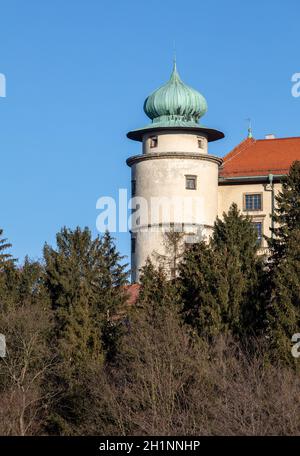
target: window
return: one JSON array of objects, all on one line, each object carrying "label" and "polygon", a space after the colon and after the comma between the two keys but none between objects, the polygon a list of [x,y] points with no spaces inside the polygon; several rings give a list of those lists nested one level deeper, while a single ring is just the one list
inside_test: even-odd
[{"label": "window", "polygon": [[189,175],[187,175],[185,176],[186,180],[186,189],[193,190],[197,189],[196,188],[197,178],[197,176]]},{"label": "window", "polygon": [[203,146],[203,141],[201,137],[197,137],[198,144],[198,148],[201,148],[202,150]]},{"label": "window", "polygon": [[131,253],[134,254],[136,250],[136,239],[137,238],[133,237],[131,239]]},{"label": "window", "polygon": [[260,247],[261,246],[263,238],[263,225],[261,221],[253,221],[252,223],[257,232],[257,243]]},{"label": "window", "polygon": [[136,182],[137,181],[133,180],[131,182],[131,190],[132,196],[135,196],[136,192]]},{"label": "window", "polygon": [[245,194],[244,199],[244,210],[247,211],[255,211],[262,210],[262,195],[261,193],[253,194]]},{"label": "window", "polygon": [[150,138],[150,148],[156,148],[158,144],[158,140],[157,136],[153,136],[151,137]]}]

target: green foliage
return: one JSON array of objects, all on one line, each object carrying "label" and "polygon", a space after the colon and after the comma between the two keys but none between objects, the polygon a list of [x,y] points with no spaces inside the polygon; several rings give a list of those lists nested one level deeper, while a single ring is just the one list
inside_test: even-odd
[{"label": "green foliage", "polygon": [[224,303],[226,299],[227,289],[226,283],[223,279],[222,272],[220,268],[219,258],[209,246],[204,241],[191,246],[186,252],[182,263],[180,269],[178,284],[183,305],[182,311],[185,322],[197,329],[199,335],[203,337],[213,337],[221,333],[223,326],[222,314],[224,310]]},{"label": "green foliage", "polygon": [[268,280],[269,304],[267,318],[268,318],[271,346],[273,356],[292,364],[295,362],[290,353],[292,335],[299,332],[300,318],[300,207],[300,160],[293,164],[287,177],[282,186],[282,189],[276,197],[276,209],[273,217],[274,225],[273,233],[274,237],[268,240],[271,253],[271,259]]},{"label": "green foliage", "polygon": [[249,219],[241,215],[234,203],[230,208],[228,214],[224,213],[222,219],[217,219],[210,244],[203,242],[195,245],[187,251],[180,269],[180,287],[184,304],[184,313],[185,321],[197,328],[199,335],[206,337],[212,337],[222,333],[229,333],[244,339],[249,335],[255,335],[263,328],[265,307],[262,297],[262,282],[264,275],[263,261],[257,255],[258,246],[256,233]]},{"label": "green foliage", "polygon": [[7,251],[12,245],[6,241],[8,240],[4,238],[2,238],[3,232],[3,231],[0,227],[0,273],[6,265],[12,261],[12,257]]},{"label": "green foliage", "polygon": [[71,230],[64,227],[57,235],[57,246],[56,250],[46,244],[44,251],[46,274],[46,284],[50,298],[54,316],[54,328],[53,337],[55,341],[54,350],[58,359],[56,374],[51,378],[52,388],[57,389],[58,394],[56,403],[52,409],[49,421],[54,432],[65,433],[74,433],[79,421],[85,418],[89,407],[92,407],[92,398],[88,399],[86,377],[91,373],[101,369],[105,355],[103,345],[111,358],[117,344],[116,339],[119,335],[111,320],[111,316],[117,313],[119,307],[124,304],[126,297],[123,286],[126,282],[127,273],[123,270],[127,267],[120,264],[121,258],[116,249],[109,234],[93,239],[88,228]]},{"label": "green foliage", "polygon": [[275,198],[276,202],[273,218],[274,223],[273,234],[274,235],[272,239],[268,239],[269,247],[271,251],[273,263],[277,263],[286,256],[288,239],[291,233],[300,226],[300,161],[295,161],[291,167],[289,174],[286,179],[282,181],[282,189]]},{"label": "green foliage", "polygon": [[299,332],[300,324],[300,233],[300,229],[295,229],[290,235],[285,246],[285,257],[276,268],[272,270],[274,287],[273,286],[268,313],[268,318],[270,333],[271,349],[274,354],[273,357],[278,357],[288,363],[295,363],[295,359],[291,356],[291,339],[294,334]]},{"label": "green foliage", "polygon": [[141,270],[140,289],[137,305],[138,310],[143,309],[153,316],[167,308],[175,308],[178,304],[178,295],[174,280],[168,280],[163,268],[159,267],[156,269],[150,259],[148,258],[145,265]]},{"label": "green foliage", "polygon": [[227,214],[223,213],[223,220],[218,218],[215,224],[211,244],[215,253],[220,256],[222,264],[222,276],[226,279],[228,292],[226,302],[227,325],[232,331],[232,333],[244,337],[248,335],[256,335],[263,329],[265,309],[263,293],[265,273],[264,258],[258,254],[257,233],[251,222],[250,218],[246,217],[240,213],[236,204],[232,204]]}]

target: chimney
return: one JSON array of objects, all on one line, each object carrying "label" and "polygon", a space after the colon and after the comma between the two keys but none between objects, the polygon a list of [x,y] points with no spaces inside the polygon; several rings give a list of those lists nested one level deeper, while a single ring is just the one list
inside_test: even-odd
[{"label": "chimney", "polygon": [[275,139],[275,135],[273,134],[267,134],[266,136],[265,134],[265,139],[269,140],[270,139]]}]

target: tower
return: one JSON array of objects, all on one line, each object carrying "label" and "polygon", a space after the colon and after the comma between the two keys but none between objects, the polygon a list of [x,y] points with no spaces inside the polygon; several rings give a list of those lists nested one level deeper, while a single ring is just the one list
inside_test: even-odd
[{"label": "tower", "polygon": [[207,111],[206,99],[197,91],[182,82],[174,62],[173,70],[169,81],[150,95],[145,101],[144,110],[152,123],[140,129],[131,131],[127,134],[128,138],[142,143],[142,154],[127,158],[127,165],[131,167],[131,174],[133,205],[133,221],[131,233],[131,248],[132,282],[139,281],[139,269],[144,265],[148,257],[153,260],[154,253],[163,254],[164,244],[164,234],[172,226],[177,231],[181,231],[188,242],[200,233],[204,238],[209,236],[217,215],[218,183],[218,169],[223,160],[208,154],[208,143],[225,137],[223,133],[199,124],[199,120]]}]

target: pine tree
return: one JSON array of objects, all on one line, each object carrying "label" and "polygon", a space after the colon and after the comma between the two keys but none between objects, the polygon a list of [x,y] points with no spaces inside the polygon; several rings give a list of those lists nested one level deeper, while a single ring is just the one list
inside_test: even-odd
[{"label": "pine tree", "polygon": [[107,328],[111,313],[117,312],[119,303],[123,303],[126,296],[122,287],[126,280],[125,266],[118,264],[121,259],[108,233],[102,238],[98,237],[92,239],[90,230],[77,228],[73,231],[64,227],[57,235],[57,250],[46,244],[44,251],[46,274],[46,285],[49,292],[52,307],[54,314],[54,331],[53,335],[58,362],[56,374],[51,380],[53,385],[60,393],[50,421],[54,431],[61,433],[73,433],[79,421],[87,418],[88,408],[92,406],[92,398],[89,398],[87,377],[100,370],[105,356],[104,349],[110,351],[109,343],[117,345],[112,336],[118,336],[110,331],[109,338]]},{"label": "pine tree", "polygon": [[180,287],[184,305],[185,321],[197,328],[199,335],[210,337],[216,336],[220,333],[229,333],[237,337],[245,339],[249,335],[257,335],[265,323],[265,315],[264,302],[261,298],[262,280],[264,276],[264,269],[262,260],[257,256],[257,235],[249,219],[240,214],[234,203],[227,214],[223,214],[223,220],[218,218],[215,224],[212,238],[209,244],[202,242],[187,250],[180,271]]},{"label": "pine tree", "polygon": [[8,253],[6,251],[13,246],[11,244],[7,242],[7,239],[3,238],[2,237],[3,233],[3,229],[0,228],[0,273],[8,262],[11,263],[12,259],[12,256]]},{"label": "pine tree", "polygon": [[140,312],[142,308],[154,319],[156,315],[161,315],[167,309],[171,309],[178,310],[179,301],[178,300],[178,295],[175,281],[168,279],[164,270],[162,267],[155,268],[150,259],[148,258],[145,265],[142,267],[141,272],[140,287],[139,296],[137,302],[137,311]]},{"label": "pine tree", "polygon": [[183,305],[182,311],[185,322],[195,328],[200,336],[210,338],[218,335],[224,328],[223,318],[224,310],[224,303],[227,298],[227,288],[222,276],[219,263],[219,259],[212,250],[209,245],[202,241],[193,245],[187,250],[180,266],[178,284]]},{"label": "pine tree", "polygon": [[11,254],[7,253],[7,251],[12,245],[8,243],[6,239],[2,238],[3,232],[0,228],[0,312],[7,309],[11,306],[15,305],[17,298],[17,289],[16,287],[18,279],[19,273],[15,265],[16,260],[12,258]]},{"label": "pine tree", "polygon": [[291,167],[289,174],[282,184],[282,189],[276,197],[276,207],[273,216],[274,225],[272,238],[268,240],[270,251],[268,286],[268,300],[269,304],[267,318],[269,327],[271,347],[273,350],[273,355],[286,362],[292,362],[290,350],[291,338],[294,333],[299,332],[300,316],[300,303],[299,299],[300,293],[300,276],[299,257],[300,253],[299,246],[300,236],[299,232],[300,222],[300,161],[295,161]]},{"label": "pine tree", "polygon": [[222,221],[219,217],[215,223],[211,244],[214,251],[217,252],[223,265],[223,276],[226,280],[228,289],[226,319],[226,323],[231,329],[233,333],[243,337],[249,335],[256,335],[263,330],[265,322],[264,286],[265,274],[264,258],[258,255],[257,233],[251,222],[250,218],[243,215],[238,209],[236,204],[232,204],[227,214],[224,212]]},{"label": "pine tree", "polygon": [[299,333],[300,323],[300,227],[289,233],[289,237],[287,238],[284,246],[285,256],[280,262],[272,271],[272,276],[273,288],[271,293],[270,304],[268,310],[268,319],[270,334],[270,343],[273,357],[292,364],[295,360],[291,356],[291,339],[294,333]]},{"label": "pine tree", "polygon": [[295,229],[299,228],[300,224],[300,161],[295,161],[292,165],[289,173],[286,179],[282,183],[282,189],[275,198],[276,203],[273,217],[274,226],[271,230],[273,233],[273,237],[268,239],[269,247],[271,251],[272,259],[272,263],[278,263],[286,254],[286,249],[290,233]]}]

